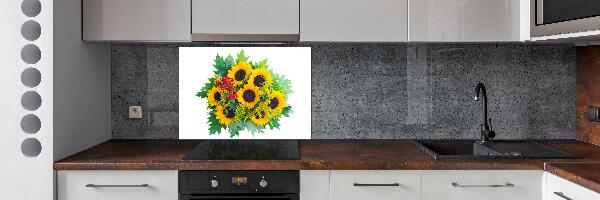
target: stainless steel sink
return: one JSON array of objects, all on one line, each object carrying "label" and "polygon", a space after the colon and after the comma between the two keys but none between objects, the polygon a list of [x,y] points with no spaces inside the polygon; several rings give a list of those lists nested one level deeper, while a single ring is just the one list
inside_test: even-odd
[{"label": "stainless steel sink", "polygon": [[484,143],[479,143],[474,140],[414,140],[413,142],[421,149],[436,159],[455,159],[500,158],[521,158],[544,159],[568,159],[577,158],[577,157],[569,153],[558,150],[538,143],[527,141],[517,141],[501,140]]}]

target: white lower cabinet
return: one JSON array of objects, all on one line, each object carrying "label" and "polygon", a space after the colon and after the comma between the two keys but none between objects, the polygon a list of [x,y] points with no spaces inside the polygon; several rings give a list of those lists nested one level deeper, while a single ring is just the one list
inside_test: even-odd
[{"label": "white lower cabinet", "polygon": [[400,171],[396,170],[390,171],[377,170],[377,171],[360,170],[344,171],[333,170],[330,176],[330,199],[333,200],[420,200],[420,181],[421,173],[418,171]]},{"label": "white lower cabinet", "polygon": [[600,200],[600,194],[595,192],[576,184],[552,174],[546,172],[546,188],[544,192],[544,200]]},{"label": "white lower cabinet", "polygon": [[441,170],[439,171],[425,170],[422,175],[422,200],[519,200],[542,200],[542,187],[543,171],[495,170]]},{"label": "white lower cabinet", "polygon": [[178,172],[173,170],[156,171],[152,170],[134,171],[127,171],[115,170],[113,171],[82,170],[65,171],[57,171],[57,190],[58,200],[178,200]]},{"label": "white lower cabinet", "polygon": [[330,170],[301,170],[300,173],[300,200],[330,200]]},{"label": "white lower cabinet", "polygon": [[[300,200],[508,200],[600,200],[600,194],[549,173],[533,170],[301,170],[300,175]],[[178,200],[178,173],[174,170],[145,170],[133,171],[111,170],[66,170],[57,172],[57,190],[58,200]]]}]

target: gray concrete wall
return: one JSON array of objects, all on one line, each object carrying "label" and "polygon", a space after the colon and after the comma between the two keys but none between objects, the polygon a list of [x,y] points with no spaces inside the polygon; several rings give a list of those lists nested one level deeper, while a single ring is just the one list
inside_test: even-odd
[{"label": "gray concrete wall", "polygon": [[[312,48],[312,137],[316,139],[380,139],[403,138],[477,138],[482,116],[481,104],[472,100],[475,85],[480,81],[485,83],[488,89],[490,118],[499,138],[505,139],[548,138],[575,138],[575,48],[568,45],[511,44],[301,44]],[[112,46],[112,126],[113,138],[125,139],[160,138],[178,138],[178,45],[162,44],[125,44]],[[128,105],[143,105],[145,118],[140,120],[127,120],[127,109]]]}]

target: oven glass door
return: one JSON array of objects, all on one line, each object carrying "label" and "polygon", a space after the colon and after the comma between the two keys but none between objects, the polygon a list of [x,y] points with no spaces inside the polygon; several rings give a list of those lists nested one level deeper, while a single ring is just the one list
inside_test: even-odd
[{"label": "oven glass door", "polygon": [[209,196],[202,196],[186,195],[182,195],[180,196],[180,200],[299,200],[299,198],[297,194],[287,194],[283,195],[271,195],[267,196],[245,195],[231,195]]},{"label": "oven glass door", "polygon": [[549,24],[574,20],[591,17],[600,16],[600,0],[536,0],[536,24],[539,25]]}]

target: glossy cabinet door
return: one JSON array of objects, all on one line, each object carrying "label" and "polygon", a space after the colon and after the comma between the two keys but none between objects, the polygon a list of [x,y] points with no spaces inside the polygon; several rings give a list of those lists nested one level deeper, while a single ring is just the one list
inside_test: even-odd
[{"label": "glossy cabinet door", "polygon": [[300,170],[300,200],[330,200],[330,170]]},{"label": "glossy cabinet door", "polygon": [[378,170],[374,171],[366,170],[331,170],[330,194],[331,200],[401,200],[419,200],[421,189],[421,171],[385,170]]},{"label": "glossy cabinet door", "polygon": [[581,186],[559,177],[553,174],[546,172],[545,177],[546,175],[546,188],[544,194],[544,200],[564,200],[568,199],[577,200],[600,200],[600,194],[590,190]]},{"label": "glossy cabinet door", "polygon": [[72,171],[57,171],[57,190],[58,200],[83,200],[87,199],[100,200],[176,200],[179,198],[178,193],[178,175],[177,171],[173,170],[155,171],[151,170],[135,171],[127,171],[115,170],[109,171],[89,170],[76,170]]},{"label": "glossy cabinet door", "polygon": [[361,42],[402,42],[407,41],[407,27],[408,14],[407,12],[408,0],[300,0],[300,41]]},{"label": "glossy cabinet door", "polygon": [[88,41],[190,41],[191,35],[191,10],[190,0],[83,0],[82,12],[83,28],[83,40]]},{"label": "glossy cabinet door", "polygon": [[[296,37],[296,42],[299,32],[299,0],[191,0],[192,6],[192,26],[193,40],[197,40],[214,41],[224,37],[235,41],[241,35],[246,38],[251,37],[261,37],[261,35],[288,35]],[[270,40],[277,40],[276,36],[272,36],[276,38]],[[264,39],[269,39],[269,36]]]},{"label": "glossy cabinet door", "polygon": [[469,42],[502,41],[520,41],[529,40],[530,20],[529,16],[530,10],[529,0],[409,0],[409,32],[408,41],[414,41],[437,42]]},{"label": "glossy cabinet door", "polygon": [[504,171],[500,170],[464,170],[443,170],[435,171],[428,170],[423,171],[422,182],[422,200],[506,200],[510,199],[521,200],[542,200],[542,187],[543,171],[529,170],[508,170]]}]

